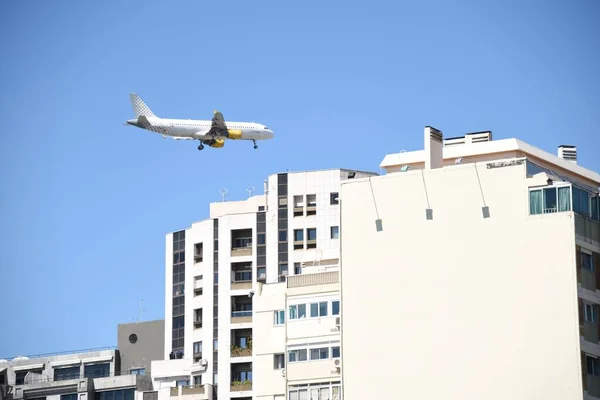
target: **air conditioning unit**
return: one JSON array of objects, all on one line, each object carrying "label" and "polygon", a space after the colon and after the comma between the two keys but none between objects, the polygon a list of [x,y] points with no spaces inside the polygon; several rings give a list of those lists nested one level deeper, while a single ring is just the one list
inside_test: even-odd
[{"label": "air conditioning unit", "polygon": [[341,321],[340,317],[336,317],[335,323],[337,324],[335,325],[339,327],[341,323]]},{"label": "air conditioning unit", "polygon": [[208,364],[208,360],[206,359],[202,359],[200,362],[201,366],[206,367]]}]

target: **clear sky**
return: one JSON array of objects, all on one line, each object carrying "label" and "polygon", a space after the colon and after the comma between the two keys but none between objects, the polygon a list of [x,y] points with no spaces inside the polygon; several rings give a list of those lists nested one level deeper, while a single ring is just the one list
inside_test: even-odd
[{"label": "clear sky", "polygon": [[[137,319],[140,299],[144,299],[144,320],[164,318],[164,234],[208,217],[208,202],[220,200],[219,189],[228,188],[228,199],[243,199],[250,184],[262,194],[262,182],[269,174],[281,171],[340,167],[376,171],[385,153],[423,149],[423,126],[432,125],[451,137],[478,130],[492,130],[495,139],[516,137],[554,154],[559,144],[577,144],[580,165],[600,171],[600,140],[596,129],[600,124],[600,2],[595,0],[557,1],[367,1],[359,2],[339,1],[25,1],[7,0],[0,3],[0,357],[116,344],[117,324]],[[133,115],[128,94],[136,91],[159,117],[210,119],[214,108],[222,111],[226,119],[264,123],[277,135],[254,151],[251,142],[230,142],[222,149],[206,148],[200,153],[195,142],[167,140],[153,133],[122,124]]]}]

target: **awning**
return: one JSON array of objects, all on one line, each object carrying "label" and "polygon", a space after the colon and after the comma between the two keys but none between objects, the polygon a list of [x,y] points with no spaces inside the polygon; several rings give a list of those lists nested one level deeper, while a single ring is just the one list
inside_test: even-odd
[{"label": "awning", "polygon": [[44,367],[44,363],[39,363],[41,364],[31,364],[19,366],[14,366],[13,369],[15,371],[31,370],[36,369],[43,369]]},{"label": "awning", "polygon": [[67,360],[51,362],[50,365],[53,367],[74,366],[79,365],[81,364],[81,360],[79,359],[70,359],[72,360]]}]

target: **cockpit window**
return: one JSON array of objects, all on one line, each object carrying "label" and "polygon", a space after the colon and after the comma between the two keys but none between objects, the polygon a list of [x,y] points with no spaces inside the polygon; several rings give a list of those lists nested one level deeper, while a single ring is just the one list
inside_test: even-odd
[{"label": "cockpit window", "polygon": [[264,129],[268,129],[269,128],[265,126]]}]

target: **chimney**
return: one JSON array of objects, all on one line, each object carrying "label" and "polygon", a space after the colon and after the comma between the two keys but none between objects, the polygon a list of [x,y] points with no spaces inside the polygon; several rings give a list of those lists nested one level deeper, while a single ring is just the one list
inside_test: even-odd
[{"label": "chimney", "polygon": [[430,126],[426,126],[424,130],[425,163],[425,169],[429,170],[430,169],[441,168],[443,165],[443,137],[442,132]]},{"label": "chimney", "polygon": [[577,151],[576,146],[570,145],[560,145],[558,148],[558,157],[571,162],[577,164]]}]

